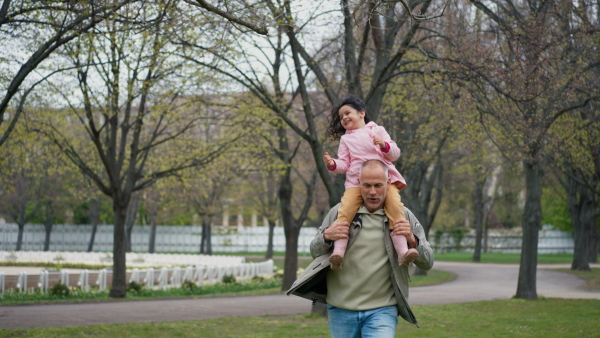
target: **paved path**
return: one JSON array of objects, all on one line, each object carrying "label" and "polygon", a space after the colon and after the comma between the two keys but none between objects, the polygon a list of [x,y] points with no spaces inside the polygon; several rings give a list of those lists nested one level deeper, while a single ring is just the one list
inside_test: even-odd
[{"label": "paved path", "polygon": [[[219,298],[181,299],[73,304],[2,306],[0,310],[0,328],[52,327],[112,323],[171,321],[179,320],[194,320],[224,317],[253,316],[272,314],[282,315],[308,313],[312,302],[295,296],[275,295],[262,296]],[[410,289],[410,305],[427,305],[468,302],[511,298],[516,291],[518,271],[518,265],[507,265],[437,262],[433,268],[451,272],[457,275],[457,279],[451,282],[433,286],[415,287]],[[547,270],[548,266],[539,266],[537,277],[537,291],[539,296],[562,298],[583,298],[600,299],[600,292],[587,292],[577,288],[585,283],[581,280],[569,274]],[[568,267],[568,265],[554,266],[549,268]],[[592,267],[600,269],[600,264]]]}]

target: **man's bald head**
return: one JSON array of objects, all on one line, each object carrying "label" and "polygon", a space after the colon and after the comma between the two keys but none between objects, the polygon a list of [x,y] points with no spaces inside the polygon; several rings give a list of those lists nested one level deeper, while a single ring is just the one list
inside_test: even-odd
[{"label": "man's bald head", "polygon": [[359,181],[364,206],[371,212],[378,210],[383,208],[384,204],[390,184],[390,180],[388,177],[388,168],[381,160],[368,160],[363,163],[361,167]]},{"label": "man's bald head", "polygon": [[360,168],[359,177],[362,176],[363,169],[367,168],[370,169],[376,169],[378,168],[383,170],[385,174],[386,180],[388,177],[388,168],[386,164],[379,160],[374,159],[370,160],[364,161]]}]

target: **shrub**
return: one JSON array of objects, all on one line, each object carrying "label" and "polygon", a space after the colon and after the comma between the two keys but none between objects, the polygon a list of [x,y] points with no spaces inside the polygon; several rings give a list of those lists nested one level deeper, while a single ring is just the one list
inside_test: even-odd
[{"label": "shrub", "polygon": [[257,276],[252,277],[252,281],[255,282],[264,282],[265,280],[266,279],[262,276],[257,275]]},{"label": "shrub", "polygon": [[193,281],[187,280],[186,280],[182,283],[181,287],[182,289],[190,291],[195,291],[193,290],[197,287],[196,285]]},{"label": "shrub", "polygon": [[284,272],[283,269],[277,269],[275,266],[274,271],[273,278],[276,279],[283,279]]},{"label": "shrub", "polygon": [[232,275],[224,275],[222,279],[222,283],[227,284],[231,284],[236,282],[236,280],[234,276]]},{"label": "shrub", "polygon": [[464,237],[464,236],[469,230],[465,228],[452,228],[449,232],[452,237],[454,240],[455,247],[458,251],[459,250],[461,249],[462,245],[461,243]]},{"label": "shrub", "polygon": [[140,293],[142,290],[144,286],[141,284],[134,281],[128,283],[126,288],[127,292],[131,292]]},{"label": "shrub", "polygon": [[49,291],[50,293],[51,294],[57,296],[68,296],[70,292],[68,286],[59,282],[51,287]]}]

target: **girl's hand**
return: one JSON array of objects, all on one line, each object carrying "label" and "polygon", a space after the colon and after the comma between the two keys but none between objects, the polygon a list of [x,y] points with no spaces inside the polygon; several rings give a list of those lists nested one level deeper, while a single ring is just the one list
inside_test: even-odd
[{"label": "girl's hand", "polygon": [[387,148],[386,144],[381,137],[375,136],[373,136],[373,142],[374,144],[379,146],[382,150],[385,150]]},{"label": "girl's hand", "polygon": [[323,158],[325,163],[327,167],[333,167],[335,166],[335,162],[330,156],[327,152],[326,152]]}]

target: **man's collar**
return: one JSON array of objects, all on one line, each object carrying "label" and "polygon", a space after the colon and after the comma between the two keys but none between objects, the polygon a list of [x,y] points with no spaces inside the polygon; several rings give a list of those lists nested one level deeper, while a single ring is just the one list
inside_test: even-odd
[{"label": "man's collar", "polygon": [[381,215],[385,215],[385,212],[383,208],[375,211],[376,212],[371,213],[363,204],[358,210],[358,212],[356,213],[363,214],[372,214]]}]

